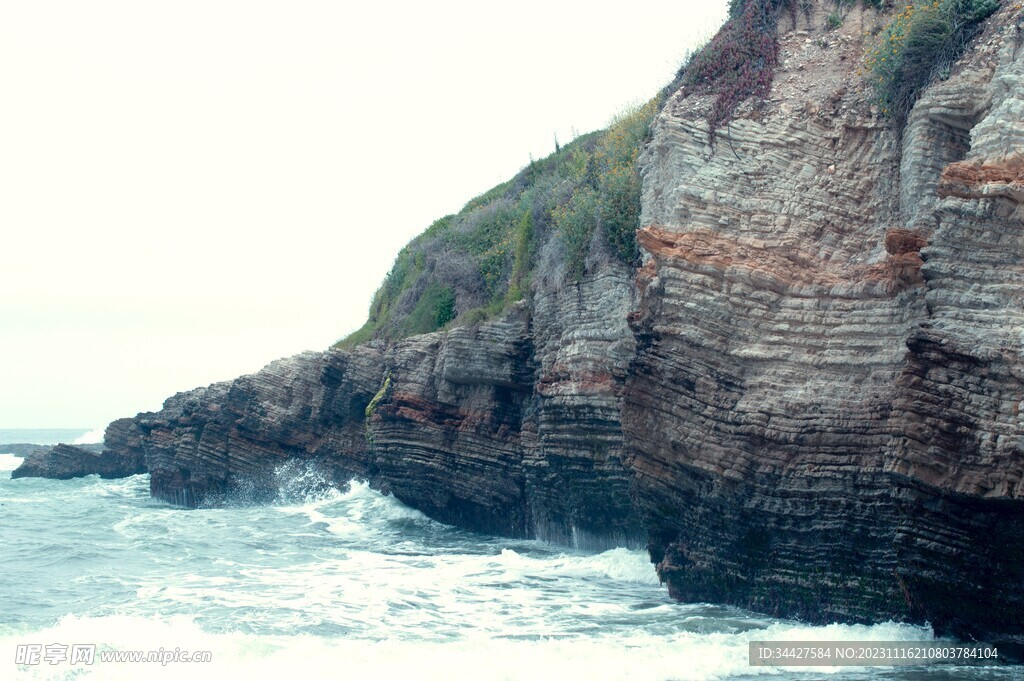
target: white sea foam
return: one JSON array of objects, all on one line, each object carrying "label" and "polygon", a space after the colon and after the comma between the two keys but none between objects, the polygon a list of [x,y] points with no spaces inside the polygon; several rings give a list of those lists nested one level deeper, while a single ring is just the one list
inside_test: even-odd
[{"label": "white sea foam", "polygon": [[277,507],[280,512],[306,515],[313,524],[323,524],[329,532],[342,536],[350,536],[357,533],[371,534],[377,530],[367,523],[374,521],[381,522],[407,520],[431,524],[435,522],[422,513],[403,504],[392,496],[383,494],[372,489],[366,481],[352,480],[345,491],[330,487],[320,487],[301,495],[290,493],[283,494],[282,499],[293,502]]},{"label": "white sea foam", "polygon": [[[619,548],[591,555],[546,544],[473,535],[446,527],[357,481],[340,491],[312,469],[288,472],[288,484],[277,505],[182,511],[149,502],[144,475],[116,482],[98,479],[8,487],[48,502],[53,538],[36,534],[38,509],[8,505],[6,522],[20,513],[23,541],[4,571],[24,593],[52,600],[37,610],[13,597],[0,612],[0,679],[276,679],[396,678],[488,681],[493,679],[684,680],[702,681],[762,675],[806,680],[826,678],[837,670],[751,668],[746,664],[750,640],[890,640],[931,639],[931,629],[900,624],[808,626],[722,607],[673,603],[659,584],[646,552]],[[17,644],[95,643],[107,650],[210,650],[212,663],[114,663],[13,666]],[[74,612],[53,623],[54,612]],[[74,569],[59,567],[70,555]],[[14,627],[1,622],[35,622]]]},{"label": "white sea foam", "polygon": [[72,444],[78,445],[89,444],[98,444],[104,441],[105,428],[101,427],[90,431],[75,439]]},{"label": "white sea foam", "polygon": [[577,558],[566,559],[569,569],[577,565],[583,569],[596,572],[614,580],[634,583],[656,585],[660,583],[654,568],[646,551],[617,548],[596,555]]},{"label": "white sea foam", "polygon": [[365,516],[379,517],[389,520],[412,520],[430,523],[434,522],[423,513],[407,506],[390,495],[385,495],[370,488],[369,483],[362,481],[352,481],[347,492],[343,496],[344,500],[351,502],[357,502],[355,506],[355,519],[360,519]]},{"label": "white sea foam", "polygon": [[[0,634],[0,674],[11,673],[17,643],[95,643],[105,650],[166,650],[211,651],[212,663],[96,663],[91,666],[60,664],[15,667],[15,679],[164,679],[283,678],[320,679],[405,678],[468,681],[583,678],[593,681],[627,679],[634,681],[673,679],[699,681],[724,678],[736,674],[775,674],[777,670],[748,667],[748,641],[758,639],[813,640],[906,640],[930,638],[928,630],[892,623],[870,626],[845,626],[815,627],[781,624],[753,632],[701,634],[687,632],[663,636],[645,633],[631,635],[548,638],[525,640],[471,632],[461,639],[447,642],[430,642],[393,639],[367,640],[361,637],[266,636],[237,632],[208,634],[191,617],[179,616],[163,619],[121,615],[90,617],[67,615],[54,626],[42,630]],[[819,678],[838,669],[792,670],[795,677]]]},{"label": "white sea foam", "polygon": [[4,453],[0,455],[0,472],[12,471],[20,466],[24,459],[20,457],[12,454]]}]

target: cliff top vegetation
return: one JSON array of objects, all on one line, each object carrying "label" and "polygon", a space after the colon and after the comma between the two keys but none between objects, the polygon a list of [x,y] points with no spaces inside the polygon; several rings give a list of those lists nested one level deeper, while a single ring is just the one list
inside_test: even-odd
[{"label": "cliff top vegetation", "polygon": [[[617,116],[607,129],[580,136],[543,159],[533,160],[510,180],[469,201],[459,213],[440,218],[399,252],[394,264],[372,300],[367,324],[337,344],[345,347],[375,339],[390,341],[455,325],[476,323],[496,316],[530,293],[531,283],[543,259],[546,274],[572,284],[586,275],[588,254],[592,248],[602,248],[626,264],[634,264],[638,256],[635,235],[639,221],[641,187],[636,161],[662,100],[660,96]],[[541,258],[544,249],[550,257]]]},{"label": "cliff top vegetation", "polygon": [[[639,226],[641,184],[637,162],[656,113],[675,90],[714,97],[706,117],[713,142],[716,129],[731,120],[740,104],[752,101],[756,110],[770,93],[778,61],[780,16],[812,16],[810,0],[730,0],[730,16],[722,29],[681,67],[674,81],[653,99],[618,116],[607,129],[580,136],[543,159],[533,160],[511,179],[470,200],[459,213],[440,218],[399,252],[394,264],[374,296],[366,323],[336,345],[349,346],[373,340],[387,342],[456,325],[470,325],[496,317],[529,294],[538,275],[571,285],[585,277],[597,251],[633,266],[640,258],[634,235]],[[842,23],[842,12],[858,3],[891,15],[867,53],[864,74],[883,113],[901,124],[922,88],[949,68],[977,32],[980,23],[999,7],[999,0],[910,0],[904,5],[887,0],[831,0],[835,8],[821,29],[827,32]]]}]

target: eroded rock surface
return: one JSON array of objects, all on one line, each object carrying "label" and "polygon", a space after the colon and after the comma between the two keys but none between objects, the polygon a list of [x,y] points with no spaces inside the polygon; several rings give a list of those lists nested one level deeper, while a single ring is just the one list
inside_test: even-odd
[{"label": "eroded rock surface", "polygon": [[[938,631],[1022,643],[1024,630],[1024,424],[1021,419],[1024,220],[1019,208],[1019,143],[1020,116],[1021,68],[1013,11],[998,12],[949,77],[926,90],[899,137],[872,114],[865,93],[853,87],[857,34],[837,38],[837,50],[801,39],[800,28],[783,39],[784,50],[808,55],[798,69],[782,71],[763,115],[734,121],[712,152],[702,114],[707,103],[679,92],[662,113],[647,153],[641,243],[646,258],[637,280],[642,294],[633,322],[638,341],[623,414],[628,460],[659,573],[677,599],[730,603],[814,622],[900,620],[932,623]],[[800,108],[791,98],[818,86],[822,71],[849,75],[823,108],[817,101]],[[853,12],[853,29],[871,18],[863,12]]]},{"label": "eroded rock surface", "polygon": [[749,110],[709,139],[705,115],[711,101],[680,92],[670,99],[655,126],[643,163],[642,265],[636,273],[593,250],[583,282],[538,276],[531,300],[499,321],[411,338],[390,345],[306,354],[273,363],[257,374],[171,397],[159,413],[138,415],[107,432],[108,449],[145,456],[155,496],[188,506],[211,502],[238,491],[256,497],[274,494],[273,469],[286,462],[314,460],[339,481],[359,476],[440,520],[481,531],[548,538],[596,547],[646,540],[659,573],[677,599],[728,603],[814,622],[896,620],[932,623],[938,631],[1018,646],[1024,641],[1024,371],[1020,356],[1024,342],[1024,224],[1020,203],[1024,61],[1013,7],[1002,7],[946,79],[928,87],[901,131],[877,115],[857,73],[870,29],[885,20],[872,10],[849,8],[842,28],[816,40],[833,5],[813,2],[811,11],[782,22],[782,66],[763,111]]},{"label": "eroded rock surface", "polygon": [[78,446],[63,444],[59,444],[51,447],[38,447],[27,456],[20,466],[11,473],[11,478],[36,477],[65,480],[95,474],[105,478],[122,478],[146,472],[146,465],[143,457],[129,453],[98,448],[93,445]]},{"label": "eroded rock surface", "polygon": [[622,439],[619,418],[622,388],[631,354],[632,336],[625,321],[631,298],[629,271],[624,267],[587,280],[570,291],[553,289],[539,307],[552,321],[540,328],[524,305],[497,322],[405,339],[384,350],[369,347],[305,354],[272,363],[256,374],[176,395],[165,402],[163,410],[113,424],[106,437],[108,448],[146,457],[154,496],[185,506],[220,502],[233,496],[249,500],[272,499],[277,490],[276,470],[286,462],[313,461],[340,483],[360,477],[438,519],[474,530],[517,536],[538,536],[583,546],[643,545],[642,531],[629,495],[629,478],[622,464]]}]

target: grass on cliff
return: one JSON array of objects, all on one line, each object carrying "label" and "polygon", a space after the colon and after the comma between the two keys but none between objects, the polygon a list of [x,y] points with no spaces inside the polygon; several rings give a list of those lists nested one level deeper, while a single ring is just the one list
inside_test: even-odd
[{"label": "grass on cliff", "polygon": [[998,0],[914,0],[907,3],[879,34],[877,41],[868,51],[865,60],[866,73],[873,88],[875,100],[882,114],[901,123],[905,120],[922,89],[934,79],[948,76],[951,66],[964,52],[969,42],[977,32],[982,22],[1000,7]]},{"label": "grass on cliff", "polygon": [[[373,299],[366,324],[337,345],[350,346],[373,340],[390,341],[455,325],[473,324],[496,317],[530,294],[536,275],[555,276],[568,285],[583,280],[597,253],[608,253],[622,262],[635,266],[639,256],[635,235],[639,225],[641,186],[637,159],[650,134],[650,125],[666,97],[682,87],[693,93],[715,96],[708,120],[713,142],[716,128],[730,121],[741,104],[753,98],[756,107],[769,92],[778,60],[778,21],[788,11],[795,22],[800,12],[810,17],[810,0],[730,0],[730,18],[716,36],[696,52],[679,71],[675,80],[650,102],[622,114],[605,130],[582,136],[543,159],[531,162],[517,176],[470,201],[459,213],[441,218],[403,248]],[[550,254],[551,243],[560,247],[555,258],[540,258],[542,252]],[[882,0],[860,0],[871,6]],[[851,4],[857,0],[840,0],[840,4]]]},{"label": "grass on cliff", "polygon": [[617,117],[606,130],[583,135],[542,160],[532,161],[517,176],[471,200],[459,213],[439,219],[402,249],[372,301],[366,325],[336,344],[345,347],[377,339],[388,341],[461,324],[474,324],[497,316],[530,293],[541,246],[556,239],[562,250],[563,277],[570,283],[580,281],[587,271],[588,256],[598,238],[618,260],[633,265],[638,257],[635,233],[639,225],[641,184],[636,161],[649,134],[650,124],[661,105],[660,96]]}]

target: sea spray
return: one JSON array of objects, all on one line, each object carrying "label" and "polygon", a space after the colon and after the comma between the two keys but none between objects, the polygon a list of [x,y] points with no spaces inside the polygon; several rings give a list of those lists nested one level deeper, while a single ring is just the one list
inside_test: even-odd
[{"label": "sea spray", "polygon": [[[11,596],[0,601],[0,678],[188,679],[259,678],[434,678],[449,681],[501,679],[728,679],[768,675],[774,679],[875,679],[864,669],[782,671],[747,667],[748,643],[753,640],[899,640],[932,638],[930,629],[899,624],[808,626],[727,607],[673,602],[664,591],[645,552],[620,548],[594,553],[546,543],[480,535],[445,526],[358,481],[336,487],[315,467],[286,467],[275,473],[279,490],[274,502],[183,511],[149,498],[147,475],[112,481],[92,477],[68,481],[0,479],[5,546],[0,563]],[[97,662],[95,666],[13,665],[19,644],[90,643],[105,651],[209,650],[212,662],[192,665]],[[971,669],[964,678],[998,678],[1002,671]],[[912,679],[920,670],[886,672],[889,679]]]}]

